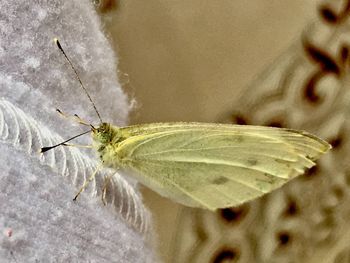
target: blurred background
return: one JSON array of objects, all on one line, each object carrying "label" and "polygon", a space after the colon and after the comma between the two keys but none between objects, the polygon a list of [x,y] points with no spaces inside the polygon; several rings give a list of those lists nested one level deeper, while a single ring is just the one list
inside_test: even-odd
[{"label": "blurred background", "polygon": [[178,121],[195,121],[269,125],[308,130],[331,142],[334,147],[333,151],[320,161],[316,168],[272,194],[238,208],[226,209],[215,213],[185,208],[144,189],[145,202],[152,212],[155,225],[159,238],[158,247],[159,253],[164,262],[350,262],[349,232],[349,210],[345,205],[349,199],[350,174],[346,157],[349,151],[348,134],[349,91],[348,87],[349,49],[349,26],[348,17],[350,1],[255,0],[247,1],[168,1],[100,0],[95,3],[105,25],[105,30],[119,57],[118,73],[120,81],[135,106],[130,118],[130,124],[153,122]]}]

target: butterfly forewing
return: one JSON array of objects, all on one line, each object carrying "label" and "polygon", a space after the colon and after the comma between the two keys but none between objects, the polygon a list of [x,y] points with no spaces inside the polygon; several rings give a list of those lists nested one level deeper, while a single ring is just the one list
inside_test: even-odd
[{"label": "butterfly forewing", "polygon": [[130,167],[141,182],[155,191],[176,201],[189,206],[202,207],[213,210],[220,208],[235,206],[269,192],[277,188],[314,165],[314,161],[323,153],[329,149],[329,145],[321,139],[307,133],[292,130],[255,126],[225,125],[194,123],[164,123],[132,126],[121,129],[130,136],[119,145],[118,150],[123,166]]}]

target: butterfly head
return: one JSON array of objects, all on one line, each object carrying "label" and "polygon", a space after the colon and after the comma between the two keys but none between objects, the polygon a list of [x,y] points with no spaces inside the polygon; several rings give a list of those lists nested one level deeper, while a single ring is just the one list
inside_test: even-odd
[{"label": "butterfly head", "polygon": [[112,142],[114,135],[115,137],[114,131],[112,127],[109,123],[102,123],[101,125],[96,128],[92,126],[92,132],[94,141],[104,145],[109,143]]}]

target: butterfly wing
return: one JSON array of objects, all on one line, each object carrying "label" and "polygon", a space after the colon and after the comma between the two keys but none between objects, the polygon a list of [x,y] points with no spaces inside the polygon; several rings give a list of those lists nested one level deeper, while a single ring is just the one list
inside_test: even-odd
[{"label": "butterfly wing", "polygon": [[207,208],[211,210],[235,206],[274,190],[296,176],[303,173],[306,169],[315,165],[314,161],[331,146],[324,141],[308,133],[294,130],[255,126],[207,124],[197,123],[164,123],[133,126],[122,128],[130,136],[120,144],[117,151],[123,165],[129,167],[140,182],[162,195],[188,206]]}]

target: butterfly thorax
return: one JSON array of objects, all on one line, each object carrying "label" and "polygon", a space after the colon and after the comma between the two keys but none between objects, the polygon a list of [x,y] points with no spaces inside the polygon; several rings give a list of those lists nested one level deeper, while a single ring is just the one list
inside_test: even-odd
[{"label": "butterfly thorax", "polygon": [[113,167],[119,167],[119,160],[118,155],[116,151],[120,142],[122,142],[125,138],[119,128],[108,123],[102,123],[99,127],[92,130],[93,146],[98,152],[99,156],[106,166]]}]

